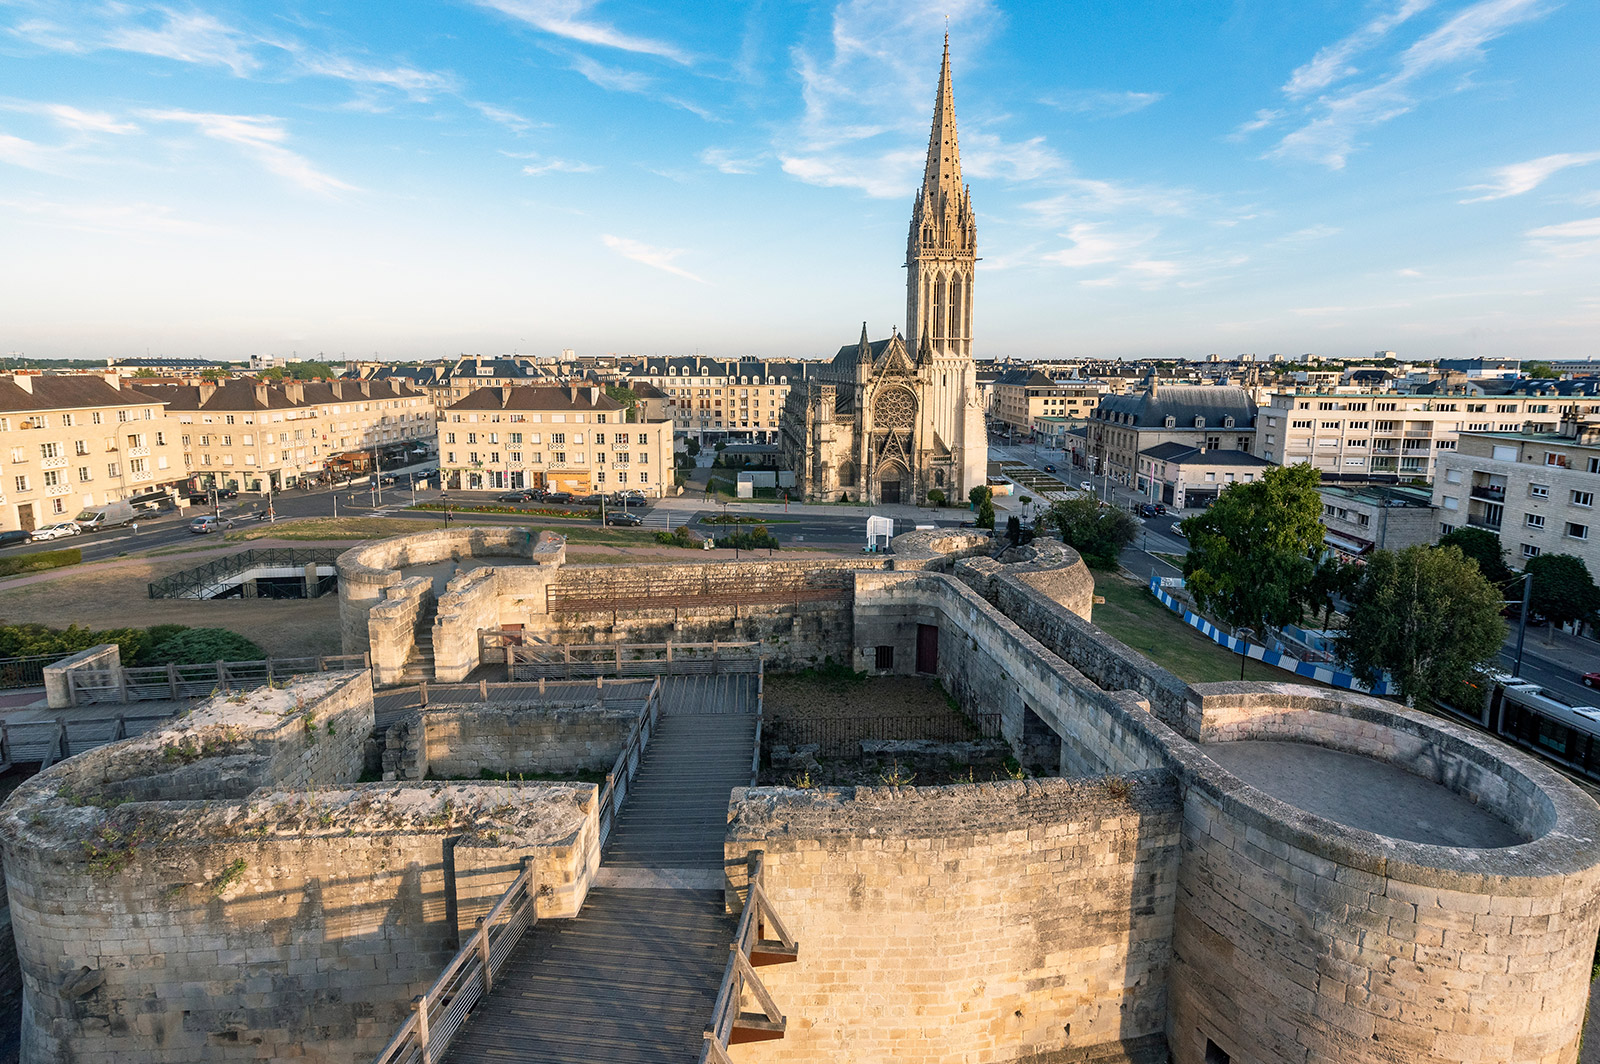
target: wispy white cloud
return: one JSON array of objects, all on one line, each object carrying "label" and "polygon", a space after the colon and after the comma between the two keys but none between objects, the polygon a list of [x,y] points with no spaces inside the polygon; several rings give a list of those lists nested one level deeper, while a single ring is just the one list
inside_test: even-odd
[{"label": "wispy white cloud", "polygon": [[1070,227],[1065,236],[1072,246],[1041,256],[1043,261],[1066,267],[1077,269],[1127,261],[1137,257],[1134,252],[1149,242],[1154,234],[1150,231],[1132,232],[1114,230],[1104,224],[1084,222]]},{"label": "wispy white cloud", "polygon": [[1377,16],[1350,35],[1320,50],[1311,60],[1294,71],[1282,91],[1290,97],[1300,97],[1320,91],[1359,72],[1350,62],[1355,56],[1377,44],[1414,15],[1432,6],[1433,0],[1402,0],[1393,9]]},{"label": "wispy white cloud", "polygon": [[255,71],[261,63],[251,50],[254,41],[245,34],[202,12],[179,12],[168,9],[155,9],[163,21],[157,26],[123,25],[112,28],[103,41],[105,47],[204,65],[227,66],[235,75],[243,77]]},{"label": "wispy white cloud", "polygon": [[604,234],[601,239],[606,246],[623,257],[653,268],[702,284],[708,283],[701,277],[675,264],[675,260],[687,252],[683,249],[660,248],[627,238]]},{"label": "wispy white cloud", "polygon": [[784,172],[806,183],[823,187],[852,188],[874,198],[894,199],[905,197],[916,187],[916,176],[923,164],[924,152],[904,150],[865,155],[841,152],[795,156],[780,155],[779,159]]},{"label": "wispy white cloud", "polygon": [[706,148],[700,152],[698,158],[703,165],[713,168],[725,174],[736,175],[756,174],[761,164],[761,157],[722,148]]},{"label": "wispy white cloud", "polygon": [[341,56],[294,49],[299,67],[304,74],[331,78],[358,85],[393,90],[415,100],[425,102],[442,95],[459,93],[462,88],[460,79],[453,74],[421,70],[407,65],[389,66],[375,66]]},{"label": "wispy white cloud", "polygon": [[135,124],[120,120],[109,113],[96,111],[85,111],[71,105],[17,100],[0,100],[0,110],[38,115],[49,118],[57,124],[69,130],[85,133],[130,134],[140,132],[139,127]]},{"label": "wispy white cloud", "polygon": [[643,95],[664,103],[690,112],[707,121],[719,121],[714,113],[682,97],[658,92],[656,79],[642,72],[626,70],[602,64],[586,56],[574,56],[572,69],[597,86],[606,90]]},{"label": "wispy white cloud", "polygon": [[1043,97],[1041,103],[1070,113],[1086,115],[1095,118],[1109,118],[1122,117],[1144,109],[1165,98],[1165,93],[1150,92],[1096,90],[1080,90]]},{"label": "wispy white cloud", "polygon": [[1535,249],[1552,258],[1571,259],[1600,254],[1600,216],[1539,227],[1528,231],[1526,235]]},{"label": "wispy white cloud", "polygon": [[596,45],[634,53],[653,55],[687,66],[691,60],[686,53],[670,43],[626,33],[604,23],[586,17],[595,4],[592,0],[475,0],[480,6],[494,10],[546,33],[585,44]]},{"label": "wispy white cloud", "polygon": [[0,163],[48,173],[59,173],[61,168],[60,150],[9,134],[0,133]]},{"label": "wispy white cloud", "polygon": [[[1376,80],[1321,96],[1305,111],[1309,119],[1283,137],[1268,157],[1307,159],[1337,170],[1343,168],[1361,132],[1392,120],[1417,107],[1425,78],[1451,67],[1483,58],[1485,46],[1517,25],[1541,16],[1548,8],[1548,0],[1477,0],[1404,49],[1395,60],[1393,70]],[[1284,91],[1310,92],[1325,75],[1332,81],[1345,78],[1345,55],[1335,46],[1334,58],[1291,79]],[[1363,47],[1380,39],[1421,8],[1405,3],[1394,13],[1374,21],[1383,31],[1363,40]]]},{"label": "wispy white cloud", "polygon": [[1501,167],[1492,172],[1492,183],[1470,186],[1469,191],[1482,191],[1483,195],[1461,200],[1463,204],[1483,202],[1522,195],[1535,189],[1551,176],[1562,170],[1591,164],[1600,160],[1600,152],[1559,153]]},{"label": "wispy white cloud", "polygon": [[469,101],[469,105],[485,118],[504,126],[514,132],[521,133],[537,127],[544,127],[548,123],[536,123],[511,110],[480,101]]},{"label": "wispy white cloud", "polygon": [[539,159],[531,156],[536,160],[522,167],[522,173],[529,176],[539,177],[554,173],[589,173],[596,172],[601,168],[583,162],[554,158]]},{"label": "wispy white cloud", "polygon": [[305,157],[285,146],[289,136],[282,119],[272,116],[237,115],[176,110],[152,110],[141,113],[149,121],[188,124],[207,137],[233,145],[255,159],[267,170],[308,191],[323,195],[355,190],[353,186],[320,171]]},{"label": "wispy white cloud", "polygon": [[1240,141],[1252,134],[1268,127],[1283,119],[1288,113],[1283,109],[1259,109],[1253,118],[1242,123],[1233,130],[1226,138],[1231,141]]}]

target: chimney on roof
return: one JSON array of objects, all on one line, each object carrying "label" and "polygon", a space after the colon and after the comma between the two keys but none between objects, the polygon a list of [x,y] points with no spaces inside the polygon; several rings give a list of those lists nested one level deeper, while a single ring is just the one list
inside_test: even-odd
[{"label": "chimney on roof", "polygon": [[282,385],[286,400],[297,405],[304,402],[304,387],[302,382],[296,381],[287,381]]},{"label": "chimney on roof", "polygon": [[104,378],[107,384],[120,391],[122,387],[123,377],[117,372],[112,372],[104,375]]},{"label": "chimney on roof", "polygon": [[363,380],[359,382],[360,390],[363,396],[370,397],[372,393],[372,385],[370,380]]},{"label": "chimney on roof", "polygon": [[34,394],[32,375],[20,374],[21,373],[12,375],[12,380],[16,385],[28,394]]},{"label": "chimney on roof", "polygon": [[499,390],[503,409],[509,406],[512,394],[512,388],[509,386],[502,386]]},{"label": "chimney on roof", "polygon": [[268,386],[263,383],[256,383],[254,387],[255,401],[263,406],[269,405],[269,393]]},{"label": "chimney on roof", "polygon": [[588,389],[589,405],[597,405],[600,393],[600,388],[597,381],[591,381]]},{"label": "chimney on roof", "polygon": [[212,382],[203,381],[198,386],[199,405],[203,406],[213,398],[217,390],[217,385]]}]

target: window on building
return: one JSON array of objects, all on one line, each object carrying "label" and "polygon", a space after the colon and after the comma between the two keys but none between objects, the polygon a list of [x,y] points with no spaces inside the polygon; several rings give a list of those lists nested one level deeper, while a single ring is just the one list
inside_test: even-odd
[{"label": "window on building", "polygon": [[1532,529],[1543,529],[1545,526],[1545,516],[1534,514],[1524,514],[1524,521],[1525,527]]},{"label": "window on building", "polygon": [[1456,526],[1448,523],[1440,523],[1439,530],[1441,536],[1446,536],[1455,531]]},{"label": "window on building", "polygon": [[1588,525],[1569,522],[1566,525],[1565,533],[1567,537],[1579,540],[1586,540],[1588,537]]},{"label": "window on building", "polygon": [[1542,484],[1529,484],[1529,497],[1541,499],[1548,498],[1549,492],[1549,486]]},{"label": "window on building", "polygon": [[1521,544],[1521,554],[1523,558],[1530,558],[1537,557],[1541,552],[1541,548],[1531,544]]},{"label": "window on building", "polygon": [[1588,508],[1593,506],[1593,492],[1574,490],[1570,492],[1570,501],[1573,506]]}]

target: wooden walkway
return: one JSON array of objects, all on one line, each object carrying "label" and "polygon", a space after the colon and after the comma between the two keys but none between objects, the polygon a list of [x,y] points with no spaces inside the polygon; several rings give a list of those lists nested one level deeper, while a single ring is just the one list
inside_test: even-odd
[{"label": "wooden walkway", "polygon": [[528,1064],[692,1064],[698,1058],[735,931],[735,921],[723,912],[723,846],[730,789],[749,784],[755,730],[754,705],[756,677],[663,677],[663,716],[611,836],[598,878],[577,919],[540,921],[521,943],[485,998],[458,1033],[446,1058],[452,1064],[516,1061]]}]

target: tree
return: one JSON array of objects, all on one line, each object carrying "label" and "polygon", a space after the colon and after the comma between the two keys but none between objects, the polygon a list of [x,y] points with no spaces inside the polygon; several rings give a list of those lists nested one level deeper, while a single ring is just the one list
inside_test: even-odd
[{"label": "tree", "polygon": [[131,375],[135,378],[154,378],[160,376],[155,369],[147,367],[141,367]]},{"label": "tree", "polygon": [[1313,615],[1320,613],[1323,628],[1329,624],[1338,599],[1350,599],[1360,581],[1361,569],[1359,565],[1342,561],[1336,557],[1330,556],[1320,561],[1317,565],[1311,581],[1310,592]]},{"label": "tree", "polygon": [[1233,627],[1279,627],[1299,621],[1312,601],[1312,583],[1323,542],[1322,501],[1317,489],[1319,474],[1311,465],[1268,468],[1261,480],[1228,486],[1209,509],[1181,523],[1190,545],[1183,567],[1188,586],[1201,610]]},{"label": "tree", "polygon": [[1504,561],[1504,550],[1497,535],[1486,529],[1468,526],[1460,528],[1439,539],[1438,547],[1454,546],[1469,558],[1475,560],[1486,579],[1497,586],[1505,587],[1515,575]]},{"label": "tree", "polygon": [[701,450],[701,444],[696,438],[692,437],[685,438],[685,452],[691,457],[697,457]]},{"label": "tree", "polygon": [[930,507],[942,507],[946,501],[946,493],[939,489],[930,489],[926,495],[927,501]]},{"label": "tree", "polygon": [[230,371],[222,367],[208,367],[202,371],[201,378],[206,381],[215,382],[226,379],[230,376]]},{"label": "tree", "polygon": [[982,485],[972,488],[969,492],[969,501],[975,510],[984,504],[991,501],[993,496],[992,489],[987,486]]},{"label": "tree", "polygon": [[608,397],[619,403],[624,407],[627,419],[631,421],[636,419],[636,410],[639,402],[637,394],[630,386],[623,384],[610,383],[605,385],[605,392]]},{"label": "tree", "polygon": [[1527,363],[1522,369],[1526,377],[1537,379],[1556,379],[1560,376],[1553,368],[1549,362],[1536,362]]},{"label": "tree", "polygon": [[1530,602],[1530,609],[1550,622],[1552,631],[1556,625],[1580,621],[1591,617],[1600,606],[1600,595],[1583,560],[1575,556],[1564,554],[1542,554],[1527,560],[1524,571],[1533,574]]},{"label": "tree", "polygon": [[1079,495],[1054,503],[1046,513],[1046,520],[1060,529],[1065,542],[1079,552],[1090,566],[1099,569],[1115,569],[1120,553],[1137,535],[1138,526],[1129,514],[1117,508],[1102,506],[1092,498]]},{"label": "tree", "polygon": [[991,500],[986,498],[978,508],[976,522],[977,527],[986,528],[992,530],[994,527],[996,514]]},{"label": "tree", "polygon": [[296,380],[331,379],[336,376],[332,366],[324,362],[316,361],[301,361],[287,364],[288,375]]},{"label": "tree", "polygon": [[1417,545],[1397,552],[1379,551],[1369,557],[1355,594],[1355,601],[1338,640],[1338,654],[1356,675],[1373,679],[1386,671],[1407,703],[1450,696],[1465,683],[1473,682],[1498,655],[1507,631],[1501,615],[1502,594],[1458,548]]}]

